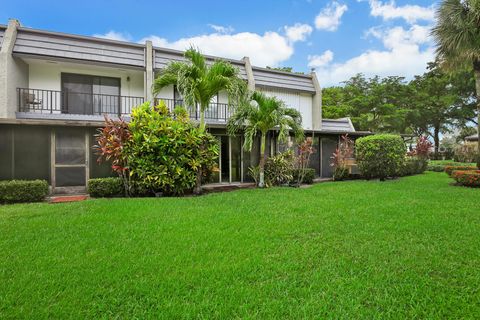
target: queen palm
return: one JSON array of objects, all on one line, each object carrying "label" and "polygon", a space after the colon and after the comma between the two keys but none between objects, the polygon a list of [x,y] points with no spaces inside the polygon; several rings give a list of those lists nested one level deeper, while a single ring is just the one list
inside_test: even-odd
[{"label": "queen palm", "polygon": [[228,95],[228,101],[229,105],[237,104],[246,91],[246,84],[239,76],[238,69],[228,62],[219,59],[208,66],[204,57],[197,49],[191,48],[184,53],[187,62],[172,62],[163,70],[155,80],[153,86],[153,94],[157,95],[162,88],[174,84],[182,95],[186,106],[194,106],[199,105],[200,109],[200,125],[202,129],[205,129],[204,113],[208,108],[213,98],[221,91],[225,90]]},{"label": "queen palm", "polygon": [[301,114],[295,109],[286,107],[284,102],[274,97],[268,97],[264,94],[256,91],[251,96],[250,101],[240,104],[228,122],[228,132],[232,135],[240,130],[244,130],[244,150],[251,151],[256,136],[260,133],[260,147],[261,155],[259,164],[260,172],[259,187],[264,187],[265,183],[264,178],[264,170],[265,160],[267,156],[266,149],[266,137],[269,130],[278,129],[278,137],[279,141],[285,141],[289,135],[291,130],[297,140],[303,139],[303,130],[301,124]]},{"label": "queen palm", "polygon": [[444,0],[439,7],[437,11],[437,23],[432,32],[437,44],[436,50],[439,60],[448,68],[473,68],[475,76],[478,120],[477,121],[477,129],[479,137],[478,142],[477,166],[480,168],[480,0]]}]

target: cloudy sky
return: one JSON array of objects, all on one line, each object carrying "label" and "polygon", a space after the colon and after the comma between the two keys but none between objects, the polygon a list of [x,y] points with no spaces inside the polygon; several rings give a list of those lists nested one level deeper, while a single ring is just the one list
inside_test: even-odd
[{"label": "cloudy sky", "polygon": [[368,76],[379,75],[383,76],[397,75],[409,78],[424,71],[427,63],[434,58],[433,42],[428,33],[434,21],[435,2],[425,0],[299,0],[255,1],[251,0],[233,1],[141,1],[89,1],[27,1],[17,0],[4,3],[0,12],[0,24],[12,17],[19,19],[24,26],[42,29],[136,42],[143,42],[148,39],[153,41],[154,45],[182,50],[193,44],[206,54],[239,59],[248,55],[255,66],[289,66],[298,71],[309,72],[310,68],[315,68],[323,86],[335,85],[360,72]]}]

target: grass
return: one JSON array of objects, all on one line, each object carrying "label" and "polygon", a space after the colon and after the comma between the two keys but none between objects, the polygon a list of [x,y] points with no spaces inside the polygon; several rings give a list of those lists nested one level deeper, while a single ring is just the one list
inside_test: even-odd
[{"label": "grass", "polygon": [[319,184],[307,189],[277,188],[262,190],[247,190],[189,198],[91,200],[77,203],[0,206],[0,318],[128,318],[276,318],[388,319],[393,318],[445,319],[476,318],[480,313],[480,190],[450,186],[451,180],[443,173],[428,173],[386,182],[358,181]]},{"label": "grass", "polygon": [[472,163],[456,162],[453,160],[429,160],[429,165],[448,165],[467,166],[476,166],[476,164],[474,163]]}]

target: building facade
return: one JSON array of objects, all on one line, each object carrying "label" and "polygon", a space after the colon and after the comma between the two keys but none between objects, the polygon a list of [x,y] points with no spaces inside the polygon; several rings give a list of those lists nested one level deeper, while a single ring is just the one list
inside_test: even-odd
[{"label": "building facade", "polygon": [[[108,164],[98,164],[93,147],[95,143],[95,131],[103,125],[104,116],[129,118],[132,108],[146,101],[164,100],[170,108],[183,103],[180,95],[173,86],[165,88],[154,98],[151,89],[156,74],[171,61],[183,61],[183,52],[154,46],[148,40],[145,44],[130,43],[33,29],[22,27],[18,21],[12,19],[5,25],[0,26],[0,179],[46,179],[56,192],[60,192],[67,187],[84,188],[88,179],[112,175]],[[307,75],[283,72],[252,66],[248,57],[241,60],[225,59],[240,69],[240,74],[251,90],[259,90],[270,96],[275,96],[301,112],[305,131],[314,137],[316,152],[312,158],[311,164],[319,176],[331,177],[330,157],[336,146],[340,135],[346,133],[357,134],[349,119],[322,119],[321,89],[314,72]],[[208,129],[218,137],[220,145],[219,174],[214,178],[214,182],[239,182],[249,180],[247,168],[257,164],[260,156],[258,145],[250,152],[242,150],[242,136],[231,137],[226,134],[226,124],[232,111],[228,106],[226,93],[220,91],[205,114]],[[272,154],[280,149],[273,130],[269,136],[268,148]],[[199,120],[199,111],[192,109],[190,113],[192,119]],[[207,56],[209,62],[220,57]]]}]

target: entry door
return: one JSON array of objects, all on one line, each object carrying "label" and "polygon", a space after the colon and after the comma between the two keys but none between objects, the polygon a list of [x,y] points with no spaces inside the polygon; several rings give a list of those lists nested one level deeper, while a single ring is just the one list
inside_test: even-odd
[{"label": "entry door", "polygon": [[332,177],[333,175],[333,169],[331,165],[331,158],[337,147],[337,139],[335,138],[328,138],[324,137],[320,139],[321,145],[321,177],[327,178],[328,177]]},{"label": "entry door", "polygon": [[239,182],[243,182],[242,153],[242,141],[241,137],[219,136],[220,144],[220,155],[219,159],[220,175],[220,182],[224,183]]},{"label": "entry door", "polygon": [[52,137],[54,143],[52,143],[53,162],[52,175],[52,184],[54,188],[71,187],[85,187],[89,176],[88,171],[88,134],[83,130],[75,128],[70,128],[68,129],[63,129],[55,130]]}]

